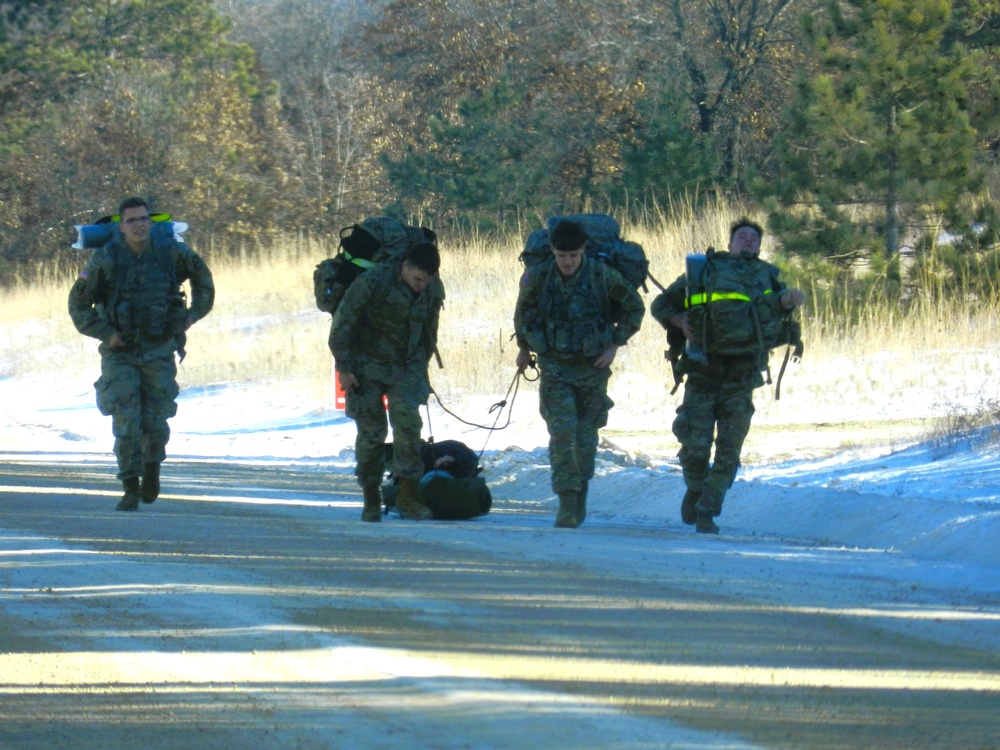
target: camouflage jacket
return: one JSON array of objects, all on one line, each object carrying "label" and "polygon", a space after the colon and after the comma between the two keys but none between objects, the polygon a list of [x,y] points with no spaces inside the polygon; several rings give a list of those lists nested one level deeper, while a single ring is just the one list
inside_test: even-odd
[{"label": "camouflage jacket", "polygon": [[616,270],[603,263],[585,257],[578,272],[565,280],[552,262],[540,263],[526,270],[522,278],[514,317],[515,335],[519,348],[533,350],[544,369],[558,370],[568,376],[592,374],[594,360],[610,345],[623,346],[640,328],[646,309],[640,296]]},{"label": "camouflage jacket", "polygon": [[440,312],[445,298],[444,286],[438,277],[434,277],[428,287],[418,294],[405,285],[401,273],[401,263],[383,263],[360,275],[347,290],[334,315],[329,342],[337,371],[385,383],[395,383],[401,376],[421,374],[426,381],[427,365],[436,347]]},{"label": "camouflage jacket", "polygon": [[[70,291],[68,303],[69,313],[78,332],[107,343],[114,333],[120,334],[126,342],[126,350],[148,343],[159,344],[172,343],[175,348],[182,348],[186,329],[209,313],[213,306],[215,291],[211,273],[204,261],[183,242],[153,235],[149,250],[138,256],[126,245],[121,234],[116,232],[114,238],[101,248],[96,249]],[[191,284],[191,304],[189,309],[180,287],[187,280]]]}]

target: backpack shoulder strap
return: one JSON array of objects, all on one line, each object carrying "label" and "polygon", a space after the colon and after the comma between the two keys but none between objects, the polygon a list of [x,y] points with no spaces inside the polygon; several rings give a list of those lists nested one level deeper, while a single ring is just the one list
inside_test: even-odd
[{"label": "backpack shoulder strap", "polygon": [[112,298],[108,300],[108,305],[112,310],[117,306],[121,291],[124,285],[127,263],[124,262],[126,257],[123,253],[127,252],[125,245],[120,242],[116,239],[112,239],[96,252],[104,252],[111,262],[113,274],[115,279],[115,284]]},{"label": "backpack shoulder strap", "polygon": [[151,249],[154,257],[161,268],[167,276],[172,288],[177,288],[181,285],[178,279],[177,266],[180,253],[179,244],[172,235],[166,235],[152,230],[150,236]]},{"label": "backpack shoulder strap", "polygon": [[607,274],[607,266],[601,261],[592,258],[587,261],[590,267],[590,282],[592,290],[600,306],[602,317],[609,319],[611,312],[610,298],[609,296]]},{"label": "backpack shoulder strap", "polygon": [[524,272],[525,278],[525,284],[536,292],[541,292],[548,285],[555,262],[541,262],[527,267]]}]

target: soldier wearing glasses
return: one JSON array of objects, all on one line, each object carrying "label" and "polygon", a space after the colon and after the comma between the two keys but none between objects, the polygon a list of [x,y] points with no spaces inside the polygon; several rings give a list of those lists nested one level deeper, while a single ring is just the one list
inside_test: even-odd
[{"label": "soldier wearing glasses", "polygon": [[[153,231],[147,202],[134,196],[120,203],[118,228],[110,242],[95,251],[69,293],[69,313],[78,331],[101,342],[98,349],[101,355],[101,376],[95,384],[98,410],[112,417],[114,448],[124,492],[116,510],[133,511],[157,498],[160,488],[160,467],[169,437],[168,419],[176,414],[177,380],[176,351],[183,355],[186,329],[210,312],[214,301],[214,287],[211,273],[202,258],[168,232]],[[191,303],[189,308],[180,284],[190,281]]]}]

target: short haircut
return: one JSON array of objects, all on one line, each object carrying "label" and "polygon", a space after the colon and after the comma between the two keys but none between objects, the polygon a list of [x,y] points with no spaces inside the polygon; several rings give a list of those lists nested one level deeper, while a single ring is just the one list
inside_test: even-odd
[{"label": "short haircut", "polygon": [[729,239],[731,241],[738,230],[745,227],[751,228],[757,232],[758,236],[762,241],[764,232],[761,226],[757,223],[746,217],[741,217],[731,225]]},{"label": "short haircut", "polygon": [[551,247],[556,251],[567,252],[575,251],[585,247],[587,240],[587,236],[584,230],[575,222],[565,219],[560,219],[550,231],[549,238]]},{"label": "short haircut", "polygon": [[437,275],[440,267],[440,254],[437,246],[432,242],[426,240],[417,242],[407,249],[404,256],[404,260],[420,270],[432,276]]},{"label": "short haircut", "polygon": [[135,208],[142,207],[146,209],[148,214],[150,211],[149,204],[142,197],[133,196],[125,199],[119,204],[118,211],[118,215],[121,216],[124,211],[129,208]]}]

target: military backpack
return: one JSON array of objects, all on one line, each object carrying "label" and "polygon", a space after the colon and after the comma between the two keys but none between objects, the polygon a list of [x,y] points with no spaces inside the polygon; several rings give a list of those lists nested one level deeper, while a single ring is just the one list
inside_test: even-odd
[{"label": "military backpack", "polygon": [[[78,235],[71,247],[76,250],[95,249],[103,246],[112,240],[119,225],[120,218],[117,214],[102,217],[92,224],[86,225],[73,225]],[[163,240],[172,238],[178,242],[184,242],[183,234],[189,229],[188,223],[174,221],[169,213],[151,213],[149,217],[152,223],[150,233],[152,238]]]},{"label": "military backpack", "polygon": [[701,263],[689,263],[689,268],[701,268],[694,277],[689,274],[685,304],[689,321],[695,332],[698,346],[708,355],[726,357],[745,357],[757,355],[765,365],[769,350],[785,345],[795,346],[795,357],[800,357],[802,352],[801,330],[798,321],[782,309],[779,295],[772,292],[771,280],[777,276],[777,269],[765,262],[736,256],[710,248]]},{"label": "military backpack", "polygon": [[588,238],[585,255],[615,268],[636,291],[641,287],[645,290],[645,282],[649,275],[649,263],[641,244],[625,240],[621,236],[620,224],[611,216],[606,214],[585,213],[565,216],[555,216],[548,219],[547,226],[533,231],[529,236],[519,258],[526,268],[545,262],[551,262],[553,258],[549,238],[550,231],[561,220],[569,220],[580,226]]},{"label": "military backpack", "polygon": [[[488,514],[492,505],[492,496],[484,477],[480,476],[479,456],[466,444],[456,440],[422,443],[420,454],[425,473],[419,484],[421,502],[431,510],[435,520],[465,520]],[[399,488],[396,482],[382,484],[381,491],[383,502],[387,510],[396,506]],[[437,459],[443,456],[449,456],[453,459],[451,463],[437,467]],[[387,461],[391,461],[392,447],[391,442],[385,446]]]},{"label": "military backpack", "polygon": [[400,260],[408,248],[420,241],[436,242],[436,236],[433,231],[424,227],[408,225],[391,217],[380,216],[367,218],[361,222],[341,229],[338,251],[334,257],[323,260],[316,266],[313,276],[316,306],[321,311],[334,314],[349,286],[363,273],[381,262],[394,262]]}]

